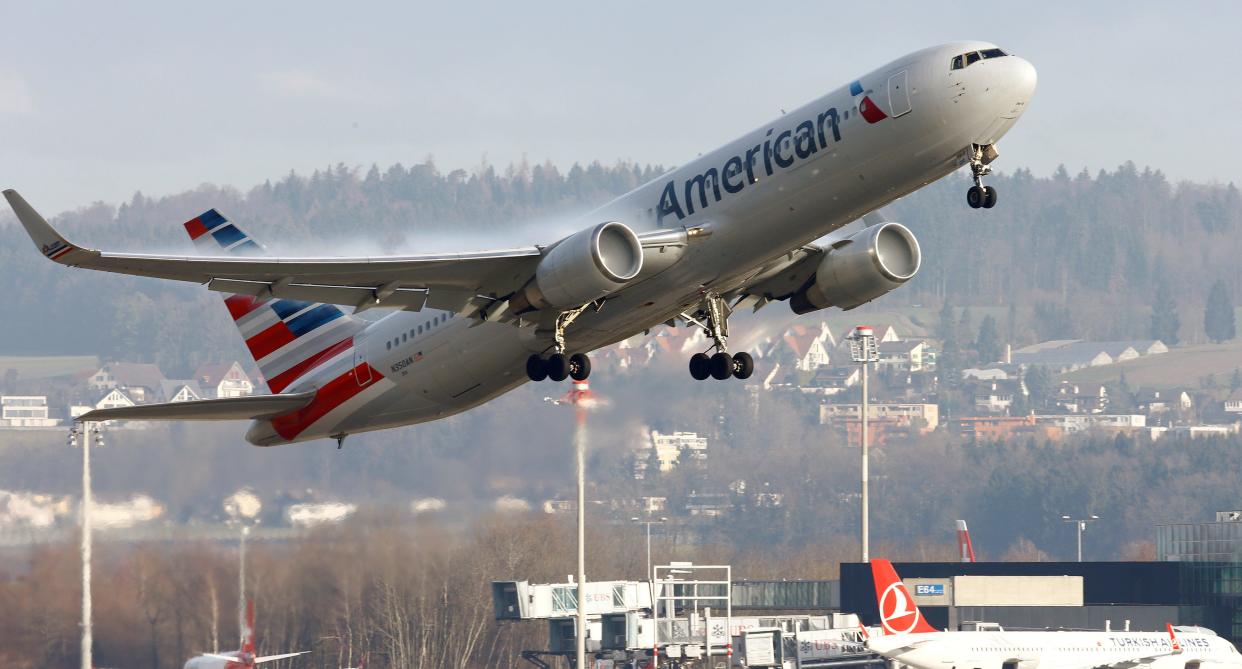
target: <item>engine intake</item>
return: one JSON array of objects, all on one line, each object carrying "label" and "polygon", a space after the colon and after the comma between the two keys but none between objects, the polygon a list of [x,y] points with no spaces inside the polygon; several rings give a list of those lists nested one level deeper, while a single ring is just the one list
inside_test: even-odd
[{"label": "engine intake", "polygon": [[518,313],[539,309],[568,309],[599,299],[619,289],[641,272],[643,265],[643,248],[636,234],[622,223],[611,221],[578,232],[564,239],[549,250],[540,261],[533,277],[512,299],[513,310]]},{"label": "engine intake", "polygon": [[917,273],[921,262],[921,252],[916,238],[909,229],[898,223],[889,222],[863,229],[845,240],[845,244],[828,251],[809,282],[790,298],[790,306],[795,313],[802,314],[833,306],[846,310],[852,309],[877,298],[904,284]]}]

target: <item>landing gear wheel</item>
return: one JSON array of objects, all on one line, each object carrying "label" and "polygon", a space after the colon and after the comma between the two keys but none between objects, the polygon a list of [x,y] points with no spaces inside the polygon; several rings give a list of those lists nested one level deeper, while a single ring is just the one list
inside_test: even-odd
[{"label": "landing gear wheel", "polygon": [[526,372],[530,380],[536,382],[542,381],[548,377],[548,370],[547,365],[541,356],[536,354],[530,356],[526,363]]},{"label": "landing gear wheel", "polygon": [[990,186],[983,187],[983,196],[982,207],[989,209],[994,207],[997,201],[997,192],[995,188]]},{"label": "landing gear wheel", "polygon": [[710,366],[711,365],[709,357],[703,353],[696,353],[690,358],[689,365],[690,374],[696,380],[702,381],[706,379],[711,375]]},{"label": "landing gear wheel", "polygon": [[719,352],[710,357],[710,368],[711,376],[718,380],[724,380],[730,378],[733,374],[733,358],[727,353],[723,352]]},{"label": "landing gear wheel", "polygon": [[972,208],[977,209],[981,207],[985,200],[984,189],[978,186],[973,186],[968,189],[967,196],[968,205]]},{"label": "landing gear wheel", "polygon": [[588,356],[581,353],[577,353],[569,356],[569,371],[570,377],[576,381],[583,381],[587,379],[591,372],[591,364]]},{"label": "landing gear wheel", "polygon": [[563,354],[557,353],[550,356],[547,360],[546,366],[548,377],[552,380],[558,382],[564,381],[569,375],[570,367],[568,359]]},{"label": "landing gear wheel", "polygon": [[740,352],[732,356],[733,368],[733,376],[738,379],[744,380],[749,378],[753,374],[754,368],[754,362],[752,356],[745,352]]}]

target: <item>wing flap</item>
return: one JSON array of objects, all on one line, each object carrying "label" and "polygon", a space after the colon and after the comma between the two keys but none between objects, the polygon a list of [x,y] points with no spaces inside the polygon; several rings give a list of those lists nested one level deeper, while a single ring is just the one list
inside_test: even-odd
[{"label": "wing flap", "polygon": [[114,420],[239,420],[263,418],[297,410],[309,404],[315,398],[315,390],[302,393],[252,396],[140,405],[92,410],[75,419],[80,422],[88,422]]},{"label": "wing flap", "polygon": [[354,306],[358,308],[380,307],[420,311],[428,302],[428,291],[424,289],[397,288],[386,295],[384,290],[369,287],[322,285],[317,284],[252,281],[215,278],[206,284],[210,290],[227,293],[242,294],[258,297],[267,297]]}]

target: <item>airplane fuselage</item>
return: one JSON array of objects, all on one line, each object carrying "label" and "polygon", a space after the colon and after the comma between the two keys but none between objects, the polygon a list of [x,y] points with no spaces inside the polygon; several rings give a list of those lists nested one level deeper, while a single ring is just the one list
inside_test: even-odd
[{"label": "airplane fuselage", "polygon": [[[1013,55],[952,70],[950,61],[965,52],[995,48],[985,42],[960,42],[920,50],[888,64],[606,204],[581,218],[582,227],[617,220],[639,233],[693,229],[701,232],[668,259],[646,258],[642,275],[607,300],[599,311],[586,311],[566,333],[569,352],[588,352],[632,336],[673,318],[699,303],[705,290],[723,294],[746,285],[780,257],[964,166],[974,147],[994,145],[1018,120],[1035,89],[1035,71],[1029,63]],[[476,407],[528,381],[524,364],[529,355],[550,348],[551,331],[424,310],[395,312],[369,325],[331,359],[300,378],[284,392],[319,391],[315,401],[295,414],[254,423],[246,438],[257,445],[275,445],[426,422]]]},{"label": "airplane fuselage", "polygon": [[[1186,667],[1242,667],[1242,657],[1230,642],[1213,634],[1179,633],[1176,638],[1183,650],[1173,655],[1170,637],[1162,633],[1117,632],[1020,631],[988,632],[979,631],[885,636],[869,641],[871,648],[901,664],[918,669],[945,669],[952,666],[967,669],[1035,669],[1039,667],[1105,667],[1130,663],[1137,657],[1151,657],[1141,665],[1153,669],[1182,669]],[[889,648],[909,648],[903,652],[892,652]]]}]

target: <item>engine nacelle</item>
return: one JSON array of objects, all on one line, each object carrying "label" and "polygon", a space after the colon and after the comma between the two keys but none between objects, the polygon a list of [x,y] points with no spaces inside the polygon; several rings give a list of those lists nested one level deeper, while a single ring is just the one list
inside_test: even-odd
[{"label": "engine nacelle", "polygon": [[643,264],[643,248],[635,233],[622,223],[613,221],[580,231],[561,241],[544,255],[537,266],[534,277],[511,300],[514,312],[520,313],[537,309],[568,309],[599,299],[619,289],[641,272]]},{"label": "engine nacelle", "polygon": [[909,229],[898,223],[889,222],[866,228],[846,239],[846,243],[828,251],[810,281],[790,298],[790,306],[795,313],[802,314],[832,306],[848,310],[869,302],[899,287],[915,275],[920,267],[921,253],[917,240]]}]

